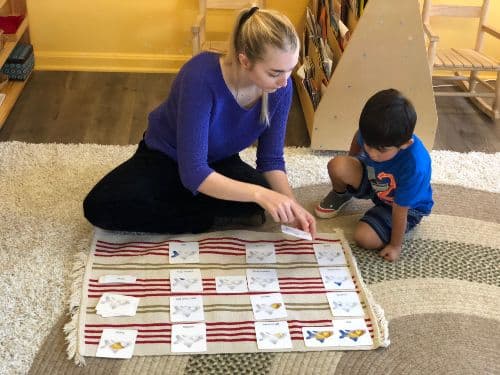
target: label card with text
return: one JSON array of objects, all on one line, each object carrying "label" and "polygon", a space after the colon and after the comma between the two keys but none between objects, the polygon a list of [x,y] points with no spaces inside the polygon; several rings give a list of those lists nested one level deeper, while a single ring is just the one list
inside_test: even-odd
[{"label": "label card with text", "polygon": [[172,325],[171,340],[171,352],[184,353],[199,352],[203,352],[207,351],[206,323],[195,323],[193,324],[176,324]]},{"label": "label card with text", "polygon": [[199,263],[199,246],[198,242],[169,242],[169,261],[171,264],[182,263]]},{"label": "label card with text", "polygon": [[261,321],[263,322],[255,322],[255,329],[257,341],[257,345],[259,349],[292,349],[292,343],[288,325],[287,321],[283,321],[269,322]]},{"label": "label card with text", "polygon": [[281,229],[284,234],[290,235],[294,237],[297,237],[302,239],[311,241],[312,239],[311,233],[304,231],[300,230],[300,229],[284,225],[281,225]]},{"label": "label card with text", "polygon": [[170,270],[170,279],[171,291],[176,293],[183,292],[203,292],[203,287],[200,269],[179,269],[177,270]]},{"label": "label card with text", "polygon": [[247,273],[248,289],[251,291],[265,292],[269,292],[280,291],[279,280],[275,269],[247,269],[246,272]]},{"label": "label card with text", "polygon": [[343,249],[340,243],[322,243],[318,244],[314,244],[313,246],[317,261],[320,266],[324,266],[345,265],[347,264]]},{"label": "label card with text", "polygon": [[243,293],[248,292],[246,276],[219,276],[215,277],[216,289],[217,293]]},{"label": "label card with text", "polygon": [[287,314],[284,302],[281,293],[272,293],[274,294],[258,295],[251,295],[250,297],[255,320],[265,320],[281,318],[286,318]]},{"label": "label card with text", "polygon": [[329,292],[326,293],[327,297],[333,316],[348,316],[350,317],[355,316],[362,317],[364,316],[364,312],[357,292]]},{"label": "label card with text", "polygon": [[319,269],[324,286],[326,290],[355,290],[355,286],[353,282],[352,277],[347,267],[329,268],[324,267],[320,267]]},{"label": "label card with text", "polygon": [[270,243],[247,243],[246,246],[246,262],[249,264],[259,264],[276,263],[276,257],[274,244]]},{"label": "label card with text", "polygon": [[99,278],[98,282],[101,284],[122,284],[122,283],[126,284],[130,283],[131,284],[136,283],[136,278],[135,276],[127,275],[104,275]]},{"label": "label card with text", "polygon": [[204,316],[203,301],[202,296],[175,296],[170,298],[170,318],[172,322],[199,322],[205,320]]},{"label": "label card with text", "polygon": [[99,344],[97,349],[96,356],[97,357],[113,358],[128,359],[132,357],[134,350],[135,343],[138,332],[137,330],[129,330],[107,329],[103,329]]}]

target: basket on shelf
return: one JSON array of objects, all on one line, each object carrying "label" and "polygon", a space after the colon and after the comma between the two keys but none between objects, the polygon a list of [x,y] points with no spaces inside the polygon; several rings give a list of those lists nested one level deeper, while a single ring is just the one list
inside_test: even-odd
[{"label": "basket on shelf", "polygon": [[34,67],[34,57],[33,48],[31,44],[23,43],[18,43],[9,56],[5,64],[3,65],[2,70],[3,73],[9,76],[9,79],[14,80],[26,80],[30,74]]}]

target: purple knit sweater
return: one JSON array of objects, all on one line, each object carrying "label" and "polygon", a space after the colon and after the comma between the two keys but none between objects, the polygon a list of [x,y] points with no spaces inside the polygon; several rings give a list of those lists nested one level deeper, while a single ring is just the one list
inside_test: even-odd
[{"label": "purple knit sweater", "polygon": [[158,107],[150,113],[148,128],[145,135],[145,142],[149,148],[161,151],[178,162],[181,180],[184,186],[196,195],[199,186],[213,170],[208,164],[225,158],[235,154],[246,148],[258,139],[257,156],[257,169],[261,172],[276,170],[285,170],[283,152],[286,123],[292,99],[292,84],[289,78],[287,86],[269,95],[269,105],[270,127],[260,123],[261,99],[250,110],[240,107],[225,84],[219,62],[219,55],[206,52],[195,56],[183,66],[173,83],[169,97]]}]

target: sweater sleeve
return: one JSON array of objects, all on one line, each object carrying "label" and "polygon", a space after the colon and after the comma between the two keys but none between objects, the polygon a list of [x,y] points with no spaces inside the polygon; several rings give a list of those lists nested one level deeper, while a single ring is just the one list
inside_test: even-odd
[{"label": "sweater sleeve", "polygon": [[177,155],[179,168],[179,172],[182,184],[194,194],[197,194],[197,190],[200,185],[213,170],[208,164],[208,138],[210,115],[212,107],[213,94],[209,86],[205,83],[200,71],[196,72],[187,72],[183,76],[179,89],[179,94],[177,106]]},{"label": "sweater sleeve", "polygon": [[290,78],[289,78],[283,95],[279,98],[275,104],[276,108],[269,108],[269,112],[272,113],[269,126],[262,134],[259,138],[257,150],[257,157],[256,164],[258,172],[265,172],[275,170],[279,170],[286,171],[283,153],[286,131],[286,127],[289,111],[291,106],[293,90],[293,85]]}]

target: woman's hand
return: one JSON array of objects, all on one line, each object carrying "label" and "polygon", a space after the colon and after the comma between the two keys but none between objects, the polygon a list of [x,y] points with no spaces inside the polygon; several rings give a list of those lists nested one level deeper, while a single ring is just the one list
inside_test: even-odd
[{"label": "woman's hand", "polygon": [[314,238],[316,234],[316,223],[314,217],[298,203],[293,199],[285,195],[269,189],[262,188],[255,193],[256,197],[255,201],[269,213],[275,222],[293,224],[302,230],[311,233],[312,237]]}]

